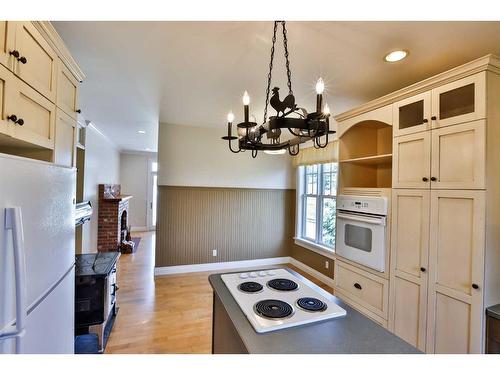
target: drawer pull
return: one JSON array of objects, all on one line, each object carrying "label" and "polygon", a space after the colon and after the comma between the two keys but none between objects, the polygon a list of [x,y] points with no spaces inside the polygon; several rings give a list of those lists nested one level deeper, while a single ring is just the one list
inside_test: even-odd
[{"label": "drawer pull", "polygon": [[422,180],[423,182],[427,182],[428,180],[428,178],[427,177],[423,177]]},{"label": "drawer pull", "polygon": [[431,177],[431,181],[437,181],[437,178],[435,177]]},{"label": "drawer pull", "polygon": [[438,119],[437,118],[436,116],[432,116],[431,119],[432,120],[434,121]]},{"label": "drawer pull", "polygon": [[26,57],[22,56],[16,59],[23,64],[26,64],[27,62],[27,61]]},{"label": "drawer pull", "polygon": [[425,119],[425,118],[421,121],[424,123],[428,123],[428,119]]},{"label": "drawer pull", "polygon": [[421,272],[426,272],[426,268],[422,267],[420,269]]},{"label": "drawer pull", "polygon": [[19,118],[15,123],[21,126],[24,125],[24,120],[21,118]]},{"label": "drawer pull", "polygon": [[362,286],[358,283],[354,283],[354,287],[357,289],[361,290],[362,288]]},{"label": "drawer pull", "polygon": [[474,283],[472,284],[472,288],[477,290],[478,288],[479,290],[479,285]]},{"label": "drawer pull", "polygon": [[75,112],[80,114],[81,113],[81,109],[77,109]]},{"label": "drawer pull", "polygon": [[9,52],[9,56],[10,55],[16,58],[16,59],[19,58],[20,54],[19,55],[19,51],[15,50],[13,50]]}]

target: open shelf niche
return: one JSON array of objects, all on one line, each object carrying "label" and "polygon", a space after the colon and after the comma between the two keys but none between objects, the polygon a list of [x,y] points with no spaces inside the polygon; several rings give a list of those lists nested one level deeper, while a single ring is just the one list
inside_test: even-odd
[{"label": "open shelf niche", "polygon": [[354,125],[342,135],[339,141],[340,184],[341,188],[351,187],[360,188],[391,188],[392,180],[392,126],[383,122],[371,120],[367,120]]}]

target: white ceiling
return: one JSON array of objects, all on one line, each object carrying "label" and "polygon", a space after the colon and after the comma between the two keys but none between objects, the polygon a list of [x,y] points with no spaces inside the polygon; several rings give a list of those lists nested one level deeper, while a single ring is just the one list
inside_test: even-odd
[{"label": "white ceiling", "polygon": [[[238,121],[242,115],[241,95],[247,89],[251,97],[251,113],[262,121],[273,22],[53,22],[54,25],[87,76],[81,88],[80,102],[85,119],[89,120],[123,150],[157,150],[157,122],[218,128],[216,136],[224,134],[226,113],[232,109]],[[322,75],[327,85],[327,100],[333,113],[337,113],[488,53],[500,54],[500,22],[287,22],[294,94],[299,105],[313,110],[315,101],[314,85],[317,78]],[[286,93],[286,80],[280,34],[275,57],[273,86],[283,87],[281,93]],[[384,53],[397,48],[410,50],[409,57],[401,62],[390,64],[383,62]],[[145,135],[138,134],[137,130],[147,130]]]}]

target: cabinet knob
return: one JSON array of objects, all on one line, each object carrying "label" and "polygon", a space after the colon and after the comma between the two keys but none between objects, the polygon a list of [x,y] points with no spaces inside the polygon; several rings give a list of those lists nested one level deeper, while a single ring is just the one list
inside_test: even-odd
[{"label": "cabinet knob", "polygon": [[7,120],[11,121],[15,123],[18,121],[16,120],[18,120],[16,115],[9,115],[7,118]]},{"label": "cabinet knob", "polygon": [[24,120],[21,118],[19,118],[15,123],[21,126],[24,125]]},{"label": "cabinet knob", "polygon": [[420,270],[422,272],[426,272],[426,268],[425,267],[421,267]]},{"label": "cabinet knob", "polygon": [[431,177],[431,181],[437,181],[437,178],[435,177]]},{"label": "cabinet knob", "polygon": [[81,113],[81,109],[77,109],[75,112],[80,114]]},{"label": "cabinet knob", "polygon": [[358,283],[354,283],[354,287],[357,289],[361,290],[362,288],[362,286]]},{"label": "cabinet knob", "polygon": [[472,288],[478,290],[476,289],[480,289],[479,288],[478,284],[474,283],[472,284]]},{"label": "cabinet knob", "polygon": [[427,177],[423,177],[422,180],[423,182],[427,182],[429,179]]},{"label": "cabinet knob", "polygon": [[9,52],[9,56],[10,55],[16,58],[16,59],[19,58],[20,54],[19,55],[19,51],[15,50],[13,50]]},{"label": "cabinet knob", "polygon": [[22,56],[16,59],[23,64],[26,64],[27,62],[27,61],[26,57]]},{"label": "cabinet knob", "polygon": [[428,123],[428,119],[425,119],[425,118],[421,121],[424,123]]},{"label": "cabinet knob", "polygon": [[432,116],[431,119],[432,120],[434,121],[438,119],[437,118],[436,116]]}]

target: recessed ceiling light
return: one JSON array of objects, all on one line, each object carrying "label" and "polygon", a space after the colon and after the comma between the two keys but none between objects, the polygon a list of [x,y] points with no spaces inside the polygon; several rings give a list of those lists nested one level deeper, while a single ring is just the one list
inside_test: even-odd
[{"label": "recessed ceiling light", "polygon": [[138,133],[140,134],[144,134],[147,132],[143,130],[138,130]]},{"label": "recessed ceiling light", "polygon": [[387,54],[384,58],[385,61],[388,62],[396,62],[401,60],[407,57],[408,53],[408,51],[404,50],[396,50]]}]

